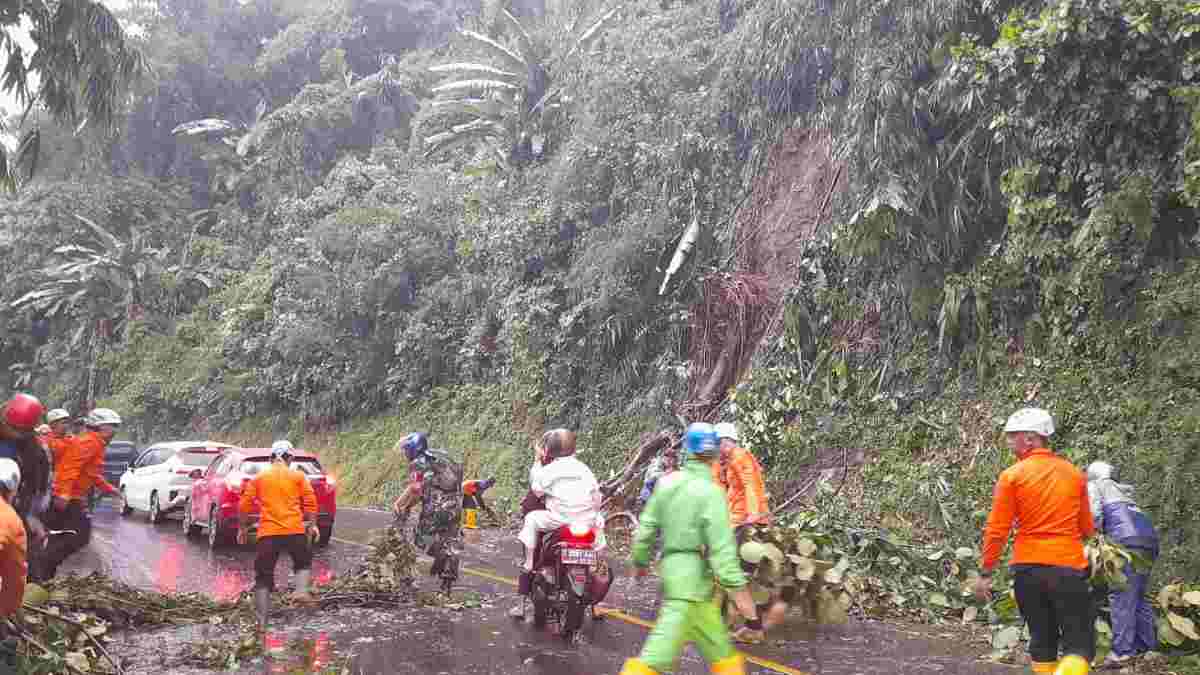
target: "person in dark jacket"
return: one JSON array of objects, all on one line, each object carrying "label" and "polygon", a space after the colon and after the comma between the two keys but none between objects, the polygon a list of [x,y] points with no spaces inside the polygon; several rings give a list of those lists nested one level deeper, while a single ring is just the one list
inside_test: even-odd
[{"label": "person in dark jacket", "polygon": [[[1159,551],[1159,537],[1149,518],[1134,502],[1132,486],[1116,482],[1113,467],[1108,463],[1100,461],[1091,464],[1087,470],[1089,499],[1097,532],[1104,535],[1114,542],[1152,561],[1157,558]],[[1113,635],[1112,650],[1105,665],[1120,665],[1139,655],[1155,649],[1157,645],[1155,615],[1146,597],[1149,573],[1136,573],[1130,563],[1124,570],[1129,583],[1125,589],[1110,592],[1110,600]]]},{"label": "person in dark jacket", "polygon": [[16,494],[10,498],[10,504],[22,520],[27,530],[27,539],[30,551],[38,551],[46,535],[41,519],[50,507],[50,487],[53,481],[53,467],[50,454],[37,436],[36,429],[41,424],[44,408],[38,399],[27,394],[18,393],[0,407],[0,458],[12,459],[18,465],[22,478]]}]

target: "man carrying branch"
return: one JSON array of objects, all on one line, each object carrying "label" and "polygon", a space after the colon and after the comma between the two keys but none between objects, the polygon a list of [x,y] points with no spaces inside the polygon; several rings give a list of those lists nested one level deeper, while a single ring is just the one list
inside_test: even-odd
[{"label": "man carrying branch", "polygon": [[[982,573],[974,592],[981,601],[991,601],[992,574],[1015,523],[1019,523],[1010,564],[1016,601],[1030,632],[1029,648],[1033,672],[1060,675],[1087,675],[1096,648],[1084,540],[1094,533],[1085,475],[1068,461],[1048,450],[1049,438],[1054,432],[1053,419],[1045,409],[1024,408],[1011,415],[1004,428],[1008,447],[1016,454],[1018,462],[1001,473],[995,487],[992,507],[983,536]],[[1059,662],[1060,647],[1064,655]]]}]

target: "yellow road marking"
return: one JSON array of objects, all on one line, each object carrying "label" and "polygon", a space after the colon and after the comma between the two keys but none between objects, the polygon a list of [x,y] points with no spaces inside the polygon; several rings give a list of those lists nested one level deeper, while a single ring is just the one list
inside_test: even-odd
[{"label": "yellow road marking", "polygon": [[[772,660],[758,657],[743,652],[739,652],[748,662],[783,675],[812,675],[804,671],[798,670]],[[597,613],[623,621],[630,624],[650,629],[654,628],[654,623],[629,614],[618,609],[601,606],[597,608]],[[466,567],[460,567],[463,573],[516,587],[519,584],[517,580],[482,570]],[[368,545],[333,537],[332,540],[347,544],[363,547],[369,547]],[[430,560],[425,556],[421,555],[422,560]]]},{"label": "yellow road marking", "polygon": [[[809,673],[795,669],[775,661],[754,656],[743,652],[739,652],[749,662],[784,675],[810,675]],[[654,628],[654,623],[626,613],[618,609],[606,607],[597,607],[597,613],[614,618],[649,629]]]},{"label": "yellow road marking", "polygon": [[[739,651],[748,662],[784,675],[810,675],[810,674],[771,660],[758,657]],[[598,606],[596,610],[598,614],[614,618],[630,624],[650,629],[654,628],[654,623],[632,615],[615,608]],[[518,585],[517,580],[505,577],[485,571],[472,568],[462,567],[461,571],[467,574],[510,585],[514,587]]]}]

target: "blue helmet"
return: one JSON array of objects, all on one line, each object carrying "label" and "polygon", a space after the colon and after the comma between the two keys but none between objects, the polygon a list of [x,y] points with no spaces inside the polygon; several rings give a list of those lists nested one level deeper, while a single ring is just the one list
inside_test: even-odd
[{"label": "blue helmet", "polygon": [[719,440],[718,435],[712,424],[697,422],[688,426],[685,437],[685,448],[688,455],[715,455],[719,448]]},{"label": "blue helmet", "polygon": [[413,461],[428,451],[428,443],[426,434],[421,432],[414,432],[406,436],[402,441],[401,445],[409,461]]}]

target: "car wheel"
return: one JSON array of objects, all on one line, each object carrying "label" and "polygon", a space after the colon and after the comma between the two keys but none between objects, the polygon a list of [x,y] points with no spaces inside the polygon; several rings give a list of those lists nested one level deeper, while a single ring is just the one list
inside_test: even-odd
[{"label": "car wheel", "polygon": [[155,491],[150,494],[148,517],[148,519],[151,524],[159,524],[162,520],[162,514],[160,509],[158,493]]},{"label": "car wheel", "polygon": [[133,512],[133,508],[129,504],[124,486],[123,486],[120,491],[121,497],[121,516],[127,516]]},{"label": "car wheel", "polygon": [[186,538],[196,536],[201,531],[201,526],[195,522],[192,512],[192,507],[190,499],[184,502],[183,521],[183,527]]},{"label": "car wheel", "polygon": [[331,524],[327,526],[319,526],[319,535],[317,543],[319,547],[324,547],[328,546],[332,537],[333,525]]},{"label": "car wheel", "polygon": [[226,542],[226,536],[220,527],[217,515],[217,510],[214,508],[210,510],[208,522],[208,541],[210,549],[216,549]]}]

